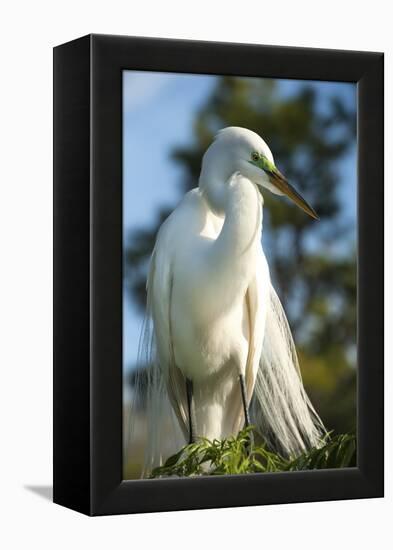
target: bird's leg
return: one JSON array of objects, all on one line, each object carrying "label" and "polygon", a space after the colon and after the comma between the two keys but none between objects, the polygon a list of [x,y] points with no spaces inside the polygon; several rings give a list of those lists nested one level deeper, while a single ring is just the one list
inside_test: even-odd
[{"label": "bird's leg", "polygon": [[195,441],[195,409],[193,391],[193,381],[186,377],[186,386],[187,402],[188,408],[189,430],[189,444],[194,443]]},{"label": "bird's leg", "polygon": [[245,375],[241,374],[239,376],[241,391],[242,400],[244,413],[245,421],[245,427],[248,427],[250,424],[249,410],[248,407],[246,394],[246,390],[244,376]]},{"label": "bird's leg", "polygon": [[[245,420],[245,427],[247,428],[250,424],[250,419],[249,410],[247,402],[246,388],[245,384],[244,375],[240,373],[239,377],[243,407]],[[254,441],[254,440],[252,432],[250,432],[249,435],[250,441],[250,445],[247,445],[248,451],[249,453],[253,445]]]}]

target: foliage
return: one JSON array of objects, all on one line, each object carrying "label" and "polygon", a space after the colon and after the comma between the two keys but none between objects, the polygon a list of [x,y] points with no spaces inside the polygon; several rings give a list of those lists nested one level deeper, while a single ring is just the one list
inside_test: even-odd
[{"label": "foliage", "polygon": [[293,459],[287,459],[267,449],[266,445],[254,445],[254,438],[259,436],[251,426],[241,431],[236,437],[230,437],[221,441],[217,440],[210,441],[205,438],[201,438],[196,442],[185,446],[180,451],[168,458],[164,465],[153,470],[152,478],[173,476],[182,477],[201,475],[215,475],[261,473],[349,467],[356,466],[356,440],[354,435],[348,434],[343,434],[332,437],[328,436],[322,448],[314,448]]}]

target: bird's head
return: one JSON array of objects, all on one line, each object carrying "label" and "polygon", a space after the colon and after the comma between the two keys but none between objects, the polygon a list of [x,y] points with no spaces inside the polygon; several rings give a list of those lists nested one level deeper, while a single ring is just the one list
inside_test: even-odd
[{"label": "bird's head", "polygon": [[[219,183],[227,182],[233,173],[238,172],[258,186],[259,190],[265,188],[277,195],[286,195],[298,206],[308,214],[315,219],[319,219],[315,211],[287,180],[275,165],[272,153],[263,139],[256,133],[244,128],[236,127],[229,127],[219,131],[215,139],[206,152],[203,159],[200,180],[201,189],[209,188],[213,203],[217,202],[216,209],[221,210],[219,203],[221,199],[220,195],[224,192],[221,184],[219,189]],[[216,184],[213,190],[212,185]]]}]

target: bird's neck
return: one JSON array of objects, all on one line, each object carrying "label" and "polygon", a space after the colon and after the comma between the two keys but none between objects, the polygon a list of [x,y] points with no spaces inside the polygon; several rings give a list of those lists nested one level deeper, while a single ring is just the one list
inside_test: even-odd
[{"label": "bird's neck", "polygon": [[220,253],[226,255],[233,260],[237,260],[242,261],[246,255],[255,253],[255,249],[260,243],[262,227],[262,198],[255,185],[249,180],[236,173],[227,184],[227,195],[225,213],[225,219],[222,230],[218,238],[216,243]]},{"label": "bird's neck", "polygon": [[[209,302],[210,306],[208,314],[208,318],[218,315],[232,307],[237,303],[242,303],[246,292],[252,280],[255,276],[261,236],[262,224],[262,198],[253,183],[236,173],[225,185],[225,199],[221,203],[224,220],[221,230],[214,242],[206,250],[206,256],[203,268],[204,273],[200,276],[200,280],[209,281],[209,285],[204,285],[205,296],[210,289],[212,293]],[[211,204],[207,201],[212,212]]]}]

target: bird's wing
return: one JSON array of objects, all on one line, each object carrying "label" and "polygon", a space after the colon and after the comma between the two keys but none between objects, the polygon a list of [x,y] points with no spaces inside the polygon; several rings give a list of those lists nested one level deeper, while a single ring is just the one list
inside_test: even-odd
[{"label": "bird's wing", "polygon": [[170,237],[163,231],[158,236],[156,245],[152,255],[147,284],[147,290],[148,310],[152,318],[154,326],[154,333],[157,349],[155,360],[155,367],[160,371],[155,375],[161,377],[167,388],[169,398],[174,411],[179,421],[182,432],[187,437],[186,387],[184,376],[176,364],[174,353],[171,320],[171,313],[173,282],[172,264],[164,251],[169,250],[164,241]]},{"label": "bird's wing", "polygon": [[247,359],[245,371],[245,379],[248,404],[250,403],[257,373],[257,368],[255,368],[255,358],[257,342],[257,331],[260,330],[258,321],[259,299],[257,281],[256,276],[252,281],[247,290],[245,297],[245,304],[246,308],[249,332],[249,342]]},{"label": "bird's wing", "polygon": [[[139,364],[148,366],[147,400],[146,409],[148,438],[145,456],[145,476],[155,466],[162,462],[164,455],[168,456],[183,445],[188,436],[188,414],[185,377],[176,363],[173,341],[171,315],[173,286],[174,282],[174,264],[179,244],[186,239],[186,234],[179,232],[179,227],[195,234],[202,230],[204,218],[204,207],[199,190],[193,190],[186,194],[182,201],[162,225],[158,233],[150,264],[147,283],[147,298],[146,317],[140,347]],[[171,424],[171,431],[163,427],[163,423],[168,424],[169,419]],[[168,449],[168,440],[172,441],[173,447]]]},{"label": "bird's wing", "polygon": [[[257,262],[256,276],[252,279],[245,295],[245,309],[247,317],[249,338],[247,359],[245,370],[245,378],[246,392],[249,406],[253,395],[258,372],[263,340],[266,315],[266,303],[267,293],[266,289],[270,284],[269,272],[263,252]],[[239,425],[237,429],[242,428]]]},{"label": "bird's wing", "polygon": [[[248,328],[248,347],[246,363],[242,370],[245,382],[247,402],[249,407],[252,399],[259,366],[259,361],[261,353],[266,309],[266,302],[264,294],[264,290],[267,286],[262,283],[269,283],[269,279],[265,280],[265,277],[269,277],[267,266],[263,256],[258,260],[256,274],[251,281],[244,296],[244,312],[245,318]],[[232,412],[235,407],[237,412],[233,416],[234,419],[230,429],[231,433],[237,433],[244,427],[244,417],[243,404],[240,398],[240,385],[239,392],[236,398],[231,401],[230,406]]]}]

